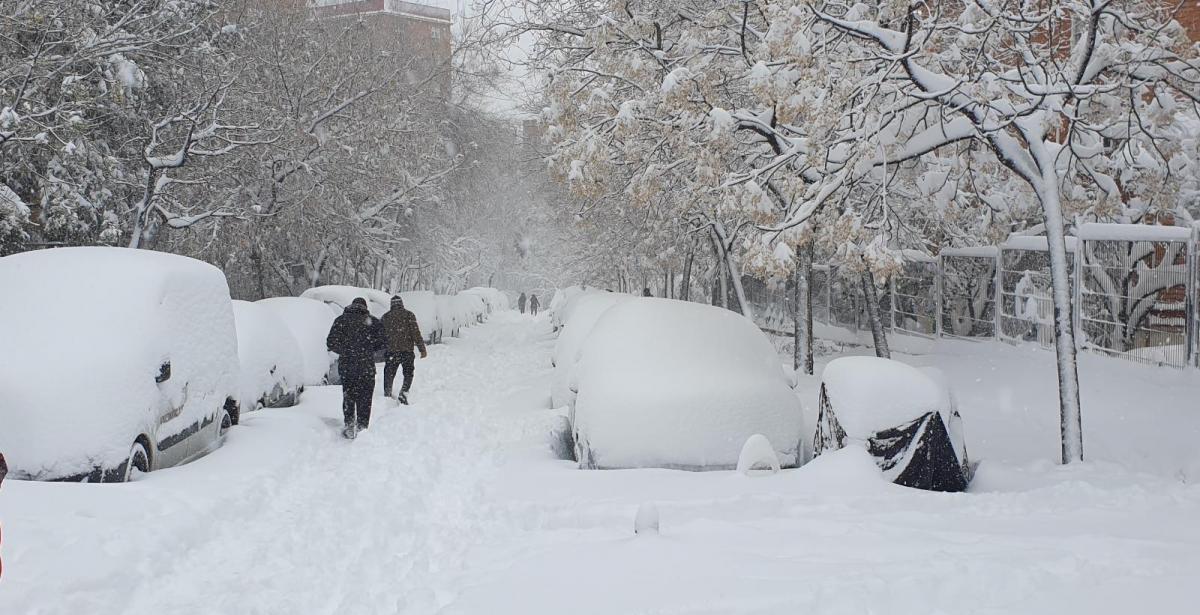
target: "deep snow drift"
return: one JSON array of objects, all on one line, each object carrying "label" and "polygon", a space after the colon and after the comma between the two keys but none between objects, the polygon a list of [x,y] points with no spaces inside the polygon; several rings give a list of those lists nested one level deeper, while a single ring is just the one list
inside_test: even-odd
[{"label": "deep snow drift", "polygon": [[[1200,479],[1196,375],[1088,357],[1082,363],[1086,464],[1059,467],[1052,353],[992,344],[952,344],[931,355],[900,357],[918,365],[937,364],[954,387],[967,427],[967,446],[983,462],[967,494],[930,493],[891,485],[862,449],[848,448],[774,475],[658,470],[581,471],[550,452],[562,415],[548,408],[553,340],[546,317],[533,320],[508,313],[430,350],[430,359],[418,362],[412,407],[377,406],[371,429],[351,444],[337,437],[340,412],[337,388],[312,387],[298,407],[257,411],[232,430],[225,447],[190,465],[155,473],[129,485],[71,485],[6,481],[0,495],[5,570],[0,585],[0,614],[399,614],[404,615],[681,614],[1073,614],[1186,613],[1194,604],[1191,585],[1200,575]],[[657,512],[658,531],[633,534],[638,509]],[[815,412],[815,378],[807,382],[805,410]]]}]

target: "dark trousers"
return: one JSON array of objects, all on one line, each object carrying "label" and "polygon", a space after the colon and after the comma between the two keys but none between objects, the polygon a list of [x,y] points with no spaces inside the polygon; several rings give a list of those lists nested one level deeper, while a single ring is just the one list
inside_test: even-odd
[{"label": "dark trousers", "polygon": [[359,430],[365,430],[369,426],[375,381],[375,364],[369,359],[364,360],[346,361],[344,359],[339,362],[339,373],[341,377],[343,392],[343,404],[344,424],[347,428],[356,423]]},{"label": "dark trousers", "polygon": [[400,392],[406,393],[410,390],[415,370],[415,352],[400,352],[398,353],[389,353],[386,357],[386,361],[384,369],[384,387],[385,395],[391,396],[395,377],[399,368],[403,367],[403,384]]}]

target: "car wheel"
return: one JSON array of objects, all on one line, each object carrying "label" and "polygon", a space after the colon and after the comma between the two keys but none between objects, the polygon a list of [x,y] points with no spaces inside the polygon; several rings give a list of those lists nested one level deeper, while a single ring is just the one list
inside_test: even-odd
[{"label": "car wheel", "polygon": [[149,453],[144,443],[139,440],[132,445],[130,451],[125,467],[124,478],[124,482],[129,482],[141,474],[149,473],[150,469],[150,458]]},{"label": "car wheel", "polygon": [[224,438],[233,425],[234,424],[231,415],[226,409],[222,414],[218,434],[220,438]]}]

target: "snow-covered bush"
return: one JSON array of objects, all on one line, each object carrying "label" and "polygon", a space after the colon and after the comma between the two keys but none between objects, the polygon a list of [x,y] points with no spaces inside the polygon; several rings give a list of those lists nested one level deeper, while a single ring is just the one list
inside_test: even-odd
[{"label": "snow-covered bush", "polygon": [[261,300],[255,303],[270,310],[272,314],[288,328],[298,345],[303,365],[303,386],[326,384],[335,365],[335,356],[327,351],[326,339],[336,317],[342,311],[319,301],[301,297],[280,297]]},{"label": "snow-covered bush", "polygon": [[904,486],[941,491],[960,491],[966,488],[971,473],[959,416],[950,389],[926,372],[897,361],[872,357],[843,357],[830,362],[823,371],[817,430],[814,439],[814,455],[853,444],[867,448],[888,480]]},{"label": "snow-covered bush", "polygon": [[440,330],[435,295],[430,291],[411,291],[398,294],[405,304],[405,308],[414,313],[417,319],[418,325],[427,342],[432,343],[440,341]]},{"label": "snow-covered bush", "polygon": [[770,341],[750,320],[730,311],[702,304],[655,298],[637,298],[616,304],[603,314],[582,347],[573,387],[577,392],[573,429],[581,468],[663,467],[697,469],[734,469],[745,440],[755,434],[763,434],[777,447],[781,464],[791,467],[803,462],[801,405]]},{"label": "snow-covered bush", "polygon": [[579,352],[588,336],[601,316],[611,307],[623,301],[632,299],[632,296],[622,293],[611,293],[606,292],[582,295],[569,320],[565,322],[556,341],[553,357],[553,362],[555,369],[552,382],[552,403],[554,407],[571,406],[574,400],[574,395],[570,389],[571,380]]},{"label": "snow-covered bush", "polygon": [[377,318],[381,318],[390,308],[390,301],[391,295],[383,291],[358,287],[337,285],[327,285],[308,289],[302,293],[301,297],[320,301],[339,307],[339,312],[349,305],[356,298],[362,298],[366,300],[371,314]]},{"label": "snow-covered bush", "polygon": [[291,406],[295,403],[305,383],[305,365],[299,344],[285,323],[268,306],[242,301],[233,301],[233,310],[236,326],[240,369],[239,382],[239,403],[243,412],[253,410],[260,406],[267,407]]},{"label": "snow-covered bush", "polygon": [[122,480],[135,447],[142,447],[143,470],[177,465],[204,454],[220,443],[220,435],[236,418],[238,353],[232,308],[224,275],[213,266],[189,258],[157,252],[109,248],[64,248],[31,252],[0,258],[0,445],[16,475],[37,479]]}]

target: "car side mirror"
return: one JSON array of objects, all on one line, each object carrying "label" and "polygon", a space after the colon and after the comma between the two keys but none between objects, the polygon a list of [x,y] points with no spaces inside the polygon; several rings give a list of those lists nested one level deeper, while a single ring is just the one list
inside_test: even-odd
[{"label": "car side mirror", "polygon": [[160,371],[154,380],[159,384],[165,382],[171,378],[171,361],[165,361],[160,366]]}]

